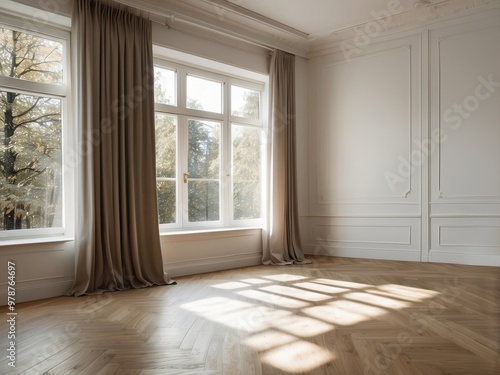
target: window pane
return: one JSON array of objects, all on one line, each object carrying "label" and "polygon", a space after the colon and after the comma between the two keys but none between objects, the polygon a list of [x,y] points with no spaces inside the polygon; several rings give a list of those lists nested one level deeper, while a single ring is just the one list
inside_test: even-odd
[{"label": "window pane", "polygon": [[25,95],[12,92],[0,92],[0,126],[3,131],[0,132],[0,158],[1,162],[0,189],[0,207],[2,214],[1,230],[62,227],[62,180],[61,171],[62,167],[61,144],[61,100],[57,99]]},{"label": "window pane", "polygon": [[233,192],[233,205],[234,209],[233,216],[234,220],[256,219],[261,217],[261,129],[236,125],[232,125],[232,160]]},{"label": "window pane", "polygon": [[157,193],[159,216],[160,224],[168,224],[176,222],[176,201],[177,197],[176,190],[176,164],[177,142],[177,117],[172,115],[156,113],[155,120],[156,148]]},{"label": "window pane", "polygon": [[172,115],[156,113],[155,120],[156,148],[156,165],[157,177],[168,178],[176,178],[176,164],[177,142],[177,117]]},{"label": "window pane", "polygon": [[189,221],[192,222],[218,221],[220,216],[219,203],[219,181],[200,180],[190,181],[188,183],[188,211]]},{"label": "window pane", "polygon": [[159,220],[160,224],[167,224],[176,223],[176,180],[158,180],[157,183],[157,193],[159,216]]},{"label": "window pane", "polygon": [[175,106],[177,105],[176,72],[173,70],[157,67],[155,67],[155,102],[157,103],[170,105]]},{"label": "window pane", "polygon": [[0,28],[0,75],[20,79],[44,83],[59,84],[63,84],[63,47],[61,43],[24,33],[3,28]]},{"label": "window pane", "polygon": [[220,174],[220,142],[221,124],[217,122],[192,120],[188,121],[188,202],[189,222],[211,221],[215,221],[219,220],[220,214],[220,196],[219,192],[220,188],[219,178]]},{"label": "window pane", "polygon": [[260,92],[255,90],[248,89],[237,86],[231,86],[231,114],[235,116],[252,119],[260,119]]},{"label": "window pane", "polygon": [[189,151],[188,149],[188,175],[190,179],[194,178],[213,179],[219,179],[220,169],[220,159],[219,155],[220,145],[220,132],[221,124],[217,122],[192,120],[189,120],[188,125]]},{"label": "window pane", "polygon": [[191,109],[200,110],[217,113],[222,113],[222,84],[223,83],[187,75],[187,108]]}]

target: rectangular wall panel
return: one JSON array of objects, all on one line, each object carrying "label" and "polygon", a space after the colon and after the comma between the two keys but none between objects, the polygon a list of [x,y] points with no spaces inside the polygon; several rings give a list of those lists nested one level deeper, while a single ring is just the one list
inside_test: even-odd
[{"label": "rectangular wall panel", "polygon": [[420,35],[389,42],[374,44],[366,49],[363,55],[346,61],[341,54],[313,59],[310,64],[311,90],[311,169],[310,174],[311,208],[314,213],[322,215],[356,215],[368,214],[376,216],[391,213],[402,215],[419,215],[421,168],[418,148],[421,122],[421,90],[419,65]]},{"label": "rectangular wall panel", "polygon": [[336,203],[348,200],[389,200],[393,198],[404,198],[411,189],[411,181],[409,177],[402,183],[388,185],[385,176],[385,170],[396,170],[399,156],[408,158],[411,152],[410,138],[411,134],[410,47],[404,47],[349,62],[338,62],[327,65],[319,72],[323,81],[319,89],[319,101],[323,111],[319,129],[320,149],[318,191],[320,204]]},{"label": "rectangular wall panel", "polygon": [[324,218],[318,217],[300,221],[302,225],[306,225],[308,236],[304,239],[309,245],[305,247],[306,253],[319,256],[324,255],[365,258],[420,261],[420,219],[416,218],[412,219],[376,218]]},{"label": "rectangular wall panel", "polygon": [[435,97],[436,101],[434,109],[439,116],[434,124],[442,135],[442,140],[439,144],[435,165],[437,176],[435,193],[439,199],[478,200],[492,200],[500,202],[500,146],[500,127],[498,121],[500,117],[500,69],[500,48],[498,42],[500,35],[500,26],[483,29],[473,30],[458,34],[435,37],[434,44],[439,73],[434,76],[436,93]]},{"label": "rectangular wall panel", "polygon": [[309,214],[301,219],[307,252],[312,254],[490,265],[500,265],[500,43],[500,10],[496,9],[456,21],[437,23],[408,35],[394,36],[381,42],[372,41],[361,54],[347,61],[341,53],[319,54],[310,60],[310,107]]},{"label": "rectangular wall panel", "polygon": [[441,138],[431,156],[430,213],[431,211],[429,261],[492,265],[500,266],[500,92],[500,17],[491,17],[483,20],[431,31],[431,133],[440,133]]}]

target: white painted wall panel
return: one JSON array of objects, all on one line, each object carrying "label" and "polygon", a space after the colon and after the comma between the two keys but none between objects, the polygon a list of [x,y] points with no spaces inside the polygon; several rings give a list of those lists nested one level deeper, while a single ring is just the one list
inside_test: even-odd
[{"label": "white painted wall panel", "polygon": [[469,223],[469,226],[439,226],[439,247],[489,247],[494,250],[500,242],[500,226],[471,226]]},{"label": "white painted wall panel", "polygon": [[308,220],[308,230],[311,236],[305,251],[309,254],[324,256],[337,256],[359,258],[386,259],[414,261],[420,261],[420,218],[397,219],[393,218],[334,218],[316,217]]},{"label": "white painted wall panel", "polygon": [[[495,11],[464,18],[459,22],[436,23],[427,29],[414,30],[416,35],[395,35],[378,41],[374,40],[362,50],[364,54],[346,62],[336,51],[311,58],[310,63],[311,130],[310,143],[310,216],[301,218],[307,228],[307,251],[311,254],[492,265],[500,265],[500,46],[500,11]],[[381,179],[387,171],[391,173],[394,189],[387,189],[387,180]]]},{"label": "white painted wall panel", "polygon": [[410,140],[411,132],[411,78],[410,51],[409,46],[376,54],[348,62],[338,62],[324,66],[319,73],[322,79],[317,95],[323,114],[319,123],[320,150],[319,167],[319,203],[333,203],[346,200],[403,197],[411,190],[409,183],[399,185],[392,191],[385,178],[386,170],[397,170],[398,157],[408,157],[411,150]]},{"label": "white painted wall panel", "polygon": [[316,237],[329,242],[342,243],[369,244],[400,245],[411,245],[411,225],[394,225],[384,224],[379,225],[371,224],[359,225],[338,224],[334,225],[330,224],[321,224],[316,226]]},{"label": "white painted wall panel", "polygon": [[419,217],[421,166],[418,146],[421,134],[421,101],[420,62],[421,36],[411,36],[388,42],[373,44],[366,48],[363,55],[347,60],[339,53],[310,59],[311,133],[309,147],[311,151],[310,186],[311,214],[323,216],[398,216]]},{"label": "white painted wall panel", "polygon": [[[2,275],[6,275],[8,262],[14,262],[16,266],[16,302],[21,302],[57,296],[62,295],[68,291],[73,284],[74,274],[74,259],[75,255],[74,246],[74,241],[67,242],[6,246],[0,247],[0,266],[5,267],[1,272]],[[0,280],[0,306],[7,303],[7,279]]]},{"label": "white painted wall panel", "polygon": [[201,233],[180,233],[161,236],[161,240],[164,268],[171,277],[223,270],[233,268],[262,264],[262,234],[260,229],[247,230],[242,228],[228,231],[217,231]]},{"label": "white painted wall panel", "polygon": [[500,47],[496,47],[500,38],[500,27],[484,28],[454,35],[438,37],[435,53],[439,54],[439,75],[434,75],[439,82],[438,90],[439,110],[441,115],[439,125],[446,139],[440,144],[438,166],[438,189],[442,197],[463,199],[500,199],[500,146],[500,105]]},{"label": "white painted wall panel", "polygon": [[484,20],[433,30],[431,36],[431,130],[441,132],[442,138],[431,158],[430,246],[429,261],[492,265],[500,266],[500,167],[500,63],[500,17],[485,17]]}]

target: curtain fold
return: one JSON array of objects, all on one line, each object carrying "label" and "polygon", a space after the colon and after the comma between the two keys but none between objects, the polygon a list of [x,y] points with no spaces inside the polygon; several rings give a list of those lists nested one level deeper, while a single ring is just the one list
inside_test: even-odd
[{"label": "curtain fold", "polygon": [[275,50],[271,59],[270,80],[270,115],[271,119],[268,140],[268,149],[269,181],[266,226],[264,233],[263,264],[285,265],[296,263],[310,263],[304,256],[301,249],[301,242],[299,230],[296,178],[295,133],[296,120],[295,107],[295,56],[279,50]]},{"label": "curtain fold", "polygon": [[75,0],[72,19],[73,57],[76,62],[75,70],[77,98],[77,115],[79,167],[77,186],[77,243],[76,280],[68,295],[79,295],[105,291],[114,291],[169,283],[168,276],[164,274],[160,243],[156,195],[155,138],[154,128],[154,84],[151,22],[128,12],[111,6],[106,2],[90,0]]}]

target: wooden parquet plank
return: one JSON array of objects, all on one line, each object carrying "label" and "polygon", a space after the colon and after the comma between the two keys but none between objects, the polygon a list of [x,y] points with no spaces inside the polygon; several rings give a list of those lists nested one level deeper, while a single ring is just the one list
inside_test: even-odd
[{"label": "wooden parquet plank", "polygon": [[[177,278],[178,285],[158,287],[74,298],[63,297],[18,304],[17,347],[17,369],[7,368],[7,358],[0,356],[0,373],[19,375],[61,374],[106,375],[202,375],[272,375],[295,374],[328,375],[500,375],[500,268],[355,259],[314,257],[313,264],[284,267],[262,266]],[[6,337],[0,337],[0,349],[8,347]]]}]

